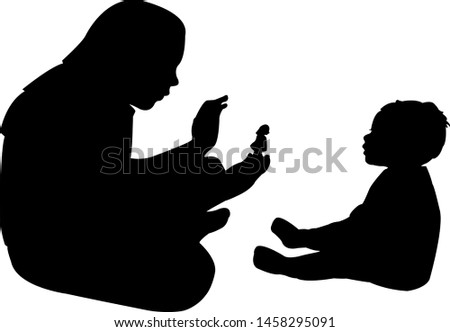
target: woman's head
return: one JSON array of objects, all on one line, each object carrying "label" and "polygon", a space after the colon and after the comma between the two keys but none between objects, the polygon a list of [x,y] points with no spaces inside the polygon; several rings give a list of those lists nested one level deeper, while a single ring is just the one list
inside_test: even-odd
[{"label": "woman's head", "polygon": [[101,14],[91,27],[83,40],[64,60],[64,64],[72,66],[79,70],[86,70],[91,75],[95,75],[96,82],[101,82],[107,90],[114,86],[114,94],[120,93],[130,104],[143,109],[150,109],[155,102],[167,95],[171,86],[178,84],[176,69],[183,56],[185,39],[185,28],[180,19],[170,12],[158,6],[138,0],[127,0],[114,5]]}]

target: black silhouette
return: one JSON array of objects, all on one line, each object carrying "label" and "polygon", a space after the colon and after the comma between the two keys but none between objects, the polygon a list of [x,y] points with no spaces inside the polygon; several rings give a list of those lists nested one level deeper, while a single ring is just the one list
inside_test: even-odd
[{"label": "black silhouette", "polygon": [[439,155],[445,141],[447,122],[446,118],[433,103],[422,103],[414,101],[397,102],[386,105],[376,116],[370,133],[364,137],[364,152],[367,163],[387,167],[372,185],[363,203],[355,209],[347,219],[315,229],[298,229],[287,221],[278,218],[273,222],[272,230],[288,248],[306,247],[319,252],[296,257],[288,258],[266,247],[257,247],[254,254],[254,263],[258,268],[271,273],[280,274],[304,280],[317,280],[333,278],[346,278],[370,282],[380,286],[400,290],[412,290],[420,287],[427,283],[431,274],[438,242],[440,226],[440,212],[434,189],[427,168],[422,165]]},{"label": "black silhouette", "polygon": [[266,135],[268,135],[270,129],[268,125],[263,125],[258,129],[257,133],[256,131],[257,136],[256,140],[250,146],[252,150],[253,150],[255,155],[259,155],[262,153],[267,151],[267,140]]},{"label": "black silhouette", "polygon": [[3,234],[14,269],[27,281],[47,289],[150,310],[165,311],[185,310],[197,303],[207,294],[216,271],[212,259],[199,242],[205,235],[224,227],[230,214],[226,208],[208,212],[213,207],[248,190],[267,168],[270,161],[268,156],[249,155],[244,161],[225,171],[218,159],[206,157],[205,153],[217,142],[220,112],[226,107],[227,96],[203,104],[192,126],[193,140],[177,148],[152,158],[130,159],[134,109],[130,105],[147,110],[169,93],[170,88],[178,84],[176,71],[184,52],[185,30],[183,23],[172,13],[155,5],[139,1],[124,1],[109,8],[96,20],[81,43],[58,65],[27,86],[10,107],[3,122],[4,143],[1,194],[1,217]]}]

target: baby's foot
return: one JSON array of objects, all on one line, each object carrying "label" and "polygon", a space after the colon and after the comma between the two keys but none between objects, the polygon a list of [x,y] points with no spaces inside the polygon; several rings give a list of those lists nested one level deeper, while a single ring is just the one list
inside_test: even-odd
[{"label": "baby's foot", "polygon": [[271,249],[261,246],[257,246],[259,247],[255,248],[253,261],[255,266],[259,269],[269,273],[278,274],[284,274],[286,258],[282,255]]},{"label": "baby's foot", "polygon": [[284,245],[289,248],[295,248],[304,247],[303,230],[299,230],[293,225],[287,221],[281,218],[276,218],[273,222],[271,229],[274,234],[278,236]]}]

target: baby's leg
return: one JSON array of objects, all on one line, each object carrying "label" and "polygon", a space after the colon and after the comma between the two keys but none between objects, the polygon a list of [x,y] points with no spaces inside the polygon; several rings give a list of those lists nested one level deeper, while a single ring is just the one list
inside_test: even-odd
[{"label": "baby's leg", "polygon": [[304,247],[320,251],[325,250],[329,252],[334,252],[347,244],[346,239],[350,233],[346,228],[349,224],[345,222],[337,222],[313,229],[298,229],[293,225],[287,221],[281,218],[276,218],[273,223],[271,229],[274,234],[279,238],[286,247],[291,248],[299,248]]},{"label": "baby's leg", "polygon": [[256,267],[266,272],[276,274],[282,274],[294,278],[305,280],[321,280],[333,278],[345,278],[350,274],[346,267],[347,264],[343,263],[343,257],[335,256],[328,254],[320,253],[315,253],[302,256],[289,258],[282,255],[268,248],[259,246],[255,249],[254,258],[254,263]]}]

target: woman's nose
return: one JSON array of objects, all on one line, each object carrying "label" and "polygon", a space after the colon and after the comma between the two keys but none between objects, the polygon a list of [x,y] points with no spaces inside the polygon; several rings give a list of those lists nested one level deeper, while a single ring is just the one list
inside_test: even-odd
[{"label": "woman's nose", "polygon": [[175,74],[171,83],[171,86],[175,86],[179,84],[179,81],[176,75],[177,74]]},{"label": "woman's nose", "polygon": [[179,84],[179,82],[176,72],[173,72],[172,76],[171,74],[170,77],[169,82],[170,86],[175,86]]}]

